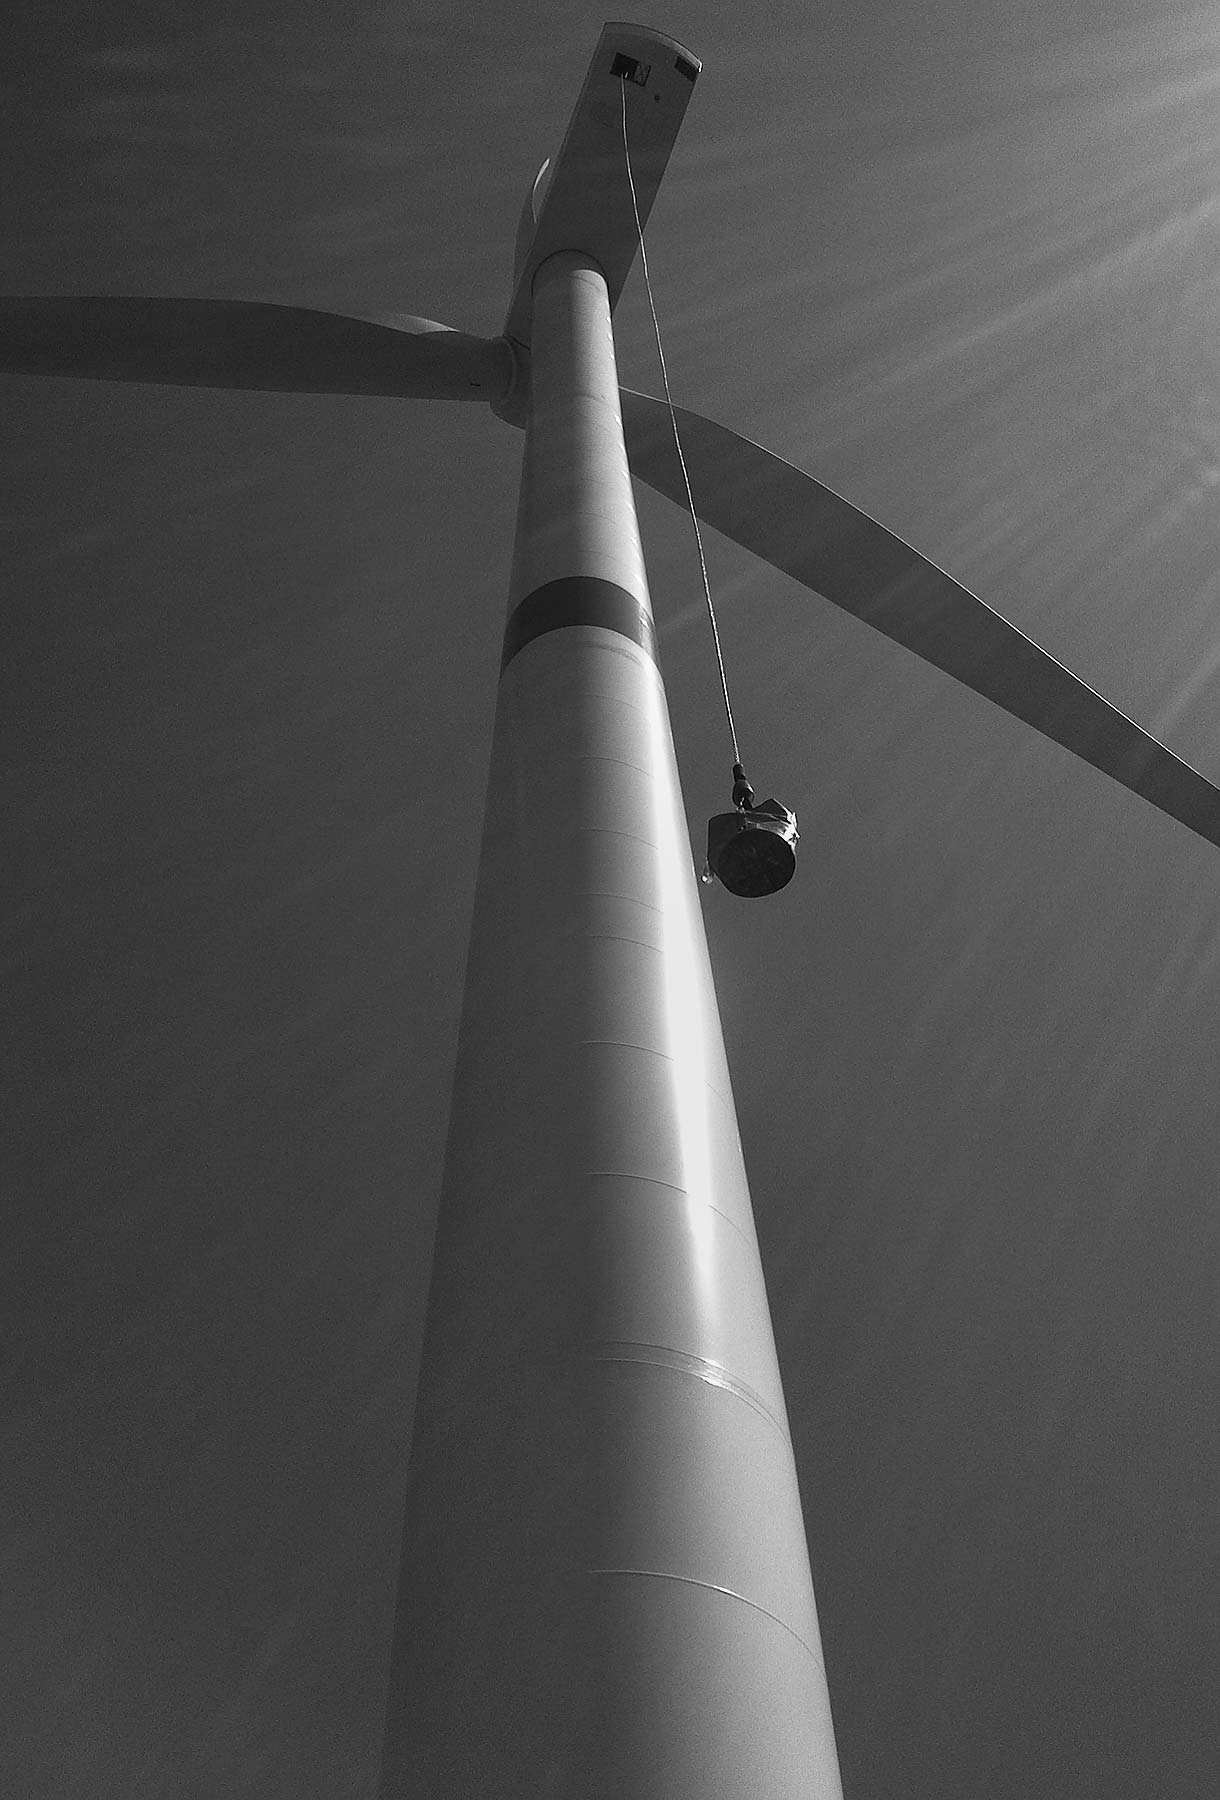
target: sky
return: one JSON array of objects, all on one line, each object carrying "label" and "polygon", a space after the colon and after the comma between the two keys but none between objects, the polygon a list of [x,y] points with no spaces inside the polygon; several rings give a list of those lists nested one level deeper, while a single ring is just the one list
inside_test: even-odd
[{"label": "sky", "polygon": [[[5,1119],[0,1317],[1,1789],[29,1800],[372,1800],[375,1792],[412,1405],[481,816],[521,438],[483,408],[4,379],[0,384]],[[703,896],[793,1431],[847,1800],[1210,1800],[1220,1764],[1217,1289],[1220,1284],[1220,864],[1215,847],[713,535],[708,555],[742,751],[756,785],[799,810],[798,878],[768,903]],[[676,399],[764,443],[886,522],[1216,781],[1220,779],[1220,18],[1203,4],[860,0],[849,6],[687,4],[643,20],[681,38],[705,64],[649,227],[650,262]],[[8,292],[201,295],[426,315],[480,333],[500,329],[522,196],[561,135],[603,20],[601,10],[473,0],[462,12],[370,4],[19,4],[3,28],[3,286]],[[731,762],[688,520],[647,491],[638,502],[694,847],[728,798]],[[638,273],[617,319],[623,381],[659,391]],[[538,854],[571,823],[539,804]]]}]

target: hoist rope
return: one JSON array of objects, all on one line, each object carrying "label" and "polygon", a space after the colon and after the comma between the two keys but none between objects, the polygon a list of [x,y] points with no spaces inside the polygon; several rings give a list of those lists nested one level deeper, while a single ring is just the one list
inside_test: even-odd
[{"label": "hoist rope", "polygon": [[672,397],[648,265],[647,254],[631,162],[627,128],[626,78],[620,78],[622,94],[621,118],[624,154],[639,245],[642,268],[674,442],[682,475],[696,542],[705,600],[712,633],[735,767],[741,762],[719,633],[712,598],[700,526],[696,512]]}]

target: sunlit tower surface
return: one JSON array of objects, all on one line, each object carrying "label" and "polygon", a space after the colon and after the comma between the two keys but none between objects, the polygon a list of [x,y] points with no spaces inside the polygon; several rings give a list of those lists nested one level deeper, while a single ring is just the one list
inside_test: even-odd
[{"label": "sunlit tower surface", "polygon": [[654,193],[700,66],[677,43],[613,26],[604,33],[532,229],[528,221],[505,335],[529,352],[525,452],[487,806],[413,1449],[383,1779],[385,1796],[530,1793],[581,1796],[839,1795],[837,1764],[796,1477],[676,769],[621,420],[611,314],[638,245],[622,140],[627,107],[635,179]]},{"label": "sunlit tower surface", "polygon": [[[13,372],[305,392],[484,400],[527,434],[493,750],[408,1494],[383,1772],[383,1800],[550,1796],[570,1800],[832,1800],[841,1793],[797,1484],[677,775],[632,493],[632,473],[685,505],[687,492],[665,403],[618,388],[611,319],[700,69],[690,51],[656,31],[606,26],[557,157],[531,195],[519,235],[514,290],[502,335],[479,339],[418,319],[367,320],[243,302],[41,298],[0,301],[0,367]],[[1213,842],[1220,843],[1220,792],[950,578],[809,476],[709,420],[677,410],[695,510],[711,525],[1028,723]]]}]

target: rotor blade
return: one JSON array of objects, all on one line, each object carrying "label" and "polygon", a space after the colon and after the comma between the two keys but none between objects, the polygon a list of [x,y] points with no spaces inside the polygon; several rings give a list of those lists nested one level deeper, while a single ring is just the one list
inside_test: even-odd
[{"label": "rotor blade", "polygon": [[512,354],[505,341],[477,338],[407,315],[365,319],[294,307],[242,301],[110,297],[0,298],[0,372],[253,390],[489,401],[505,397],[512,379]]},{"label": "rotor blade", "polygon": [[[677,408],[678,424],[696,511],[704,522],[1044,734],[1214,844],[1220,845],[1220,790],[1143,730],[1012,625],[890,532],[807,474],[750,441],[699,414]],[[633,474],[685,508],[687,501],[665,402],[622,389],[623,422]]]}]

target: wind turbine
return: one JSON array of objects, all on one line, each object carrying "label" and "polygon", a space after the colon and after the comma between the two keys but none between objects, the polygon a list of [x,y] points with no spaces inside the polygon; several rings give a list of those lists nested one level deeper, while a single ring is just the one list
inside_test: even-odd
[{"label": "wind turbine", "polygon": [[[484,400],[527,431],[521,506],[411,1474],[383,1794],[645,1797],[836,1797],[840,1791],[797,1488],[659,674],[628,470],[684,505],[687,495],[664,402],[618,389],[610,320],[639,243],[622,144],[625,111],[640,218],[647,218],[700,67],[696,58],[663,34],[613,24],[604,30],[555,165],[527,203],[505,332],[482,340],[421,320],[378,321],[227,301],[23,299],[0,303],[0,365],[8,371],[241,388]],[[946,575],[810,477],[712,421],[677,411],[696,510],[705,521],[1017,716],[1218,845],[1220,792]],[[545,808],[575,824],[539,854],[537,820]]]}]

